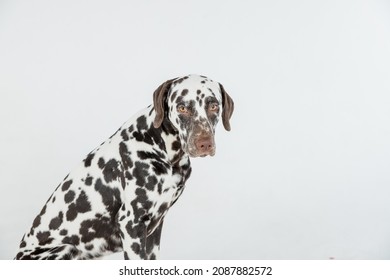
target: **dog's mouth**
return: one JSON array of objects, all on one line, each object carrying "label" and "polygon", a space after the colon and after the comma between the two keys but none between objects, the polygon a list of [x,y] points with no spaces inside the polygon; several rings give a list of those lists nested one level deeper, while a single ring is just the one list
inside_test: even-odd
[{"label": "dog's mouth", "polygon": [[188,154],[191,155],[189,156],[194,158],[197,157],[203,157],[201,158],[208,156],[214,156],[215,154],[215,152],[211,153],[207,153],[195,151],[190,151],[189,149]]}]

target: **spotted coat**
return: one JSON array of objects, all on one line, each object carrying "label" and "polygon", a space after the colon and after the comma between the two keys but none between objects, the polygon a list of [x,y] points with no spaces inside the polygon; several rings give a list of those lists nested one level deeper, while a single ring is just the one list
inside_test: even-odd
[{"label": "spotted coat", "polygon": [[224,127],[230,131],[229,120],[232,114],[234,105],[232,100],[221,85],[203,76],[191,75],[170,80],[162,84],[154,93],[152,105],[137,114],[116,131],[110,138],[86,156],[79,166],[69,173],[57,187],[33,222],[31,229],[22,237],[16,259],[91,259],[115,252],[124,251],[124,259],[154,259],[158,257],[162,224],[168,210],[176,201],[183,191],[185,183],[191,174],[190,157],[201,157],[215,154],[214,132],[218,119],[222,117]]}]

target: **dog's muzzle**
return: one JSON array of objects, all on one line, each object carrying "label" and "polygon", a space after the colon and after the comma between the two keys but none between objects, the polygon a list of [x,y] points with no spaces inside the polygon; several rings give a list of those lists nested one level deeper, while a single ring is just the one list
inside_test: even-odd
[{"label": "dog's muzzle", "polygon": [[197,125],[194,129],[189,138],[188,145],[188,152],[191,157],[197,157],[214,156],[216,148],[215,147],[214,135],[211,130],[209,126],[201,125]]}]

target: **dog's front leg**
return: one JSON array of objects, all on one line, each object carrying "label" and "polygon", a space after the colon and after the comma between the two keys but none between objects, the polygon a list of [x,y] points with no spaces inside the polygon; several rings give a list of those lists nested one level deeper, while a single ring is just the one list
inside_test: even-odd
[{"label": "dog's front leg", "polygon": [[162,220],[159,225],[157,227],[151,234],[147,236],[146,243],[146,247],[147,259],[152,260],[158,259],[159,258],[160,246],[161,233],[163,224]]},{"label": "dog's front leg", "polygon": [[147,259],[146,248],[147,227],[149,222],[148,220],[142,219],[135,220],[131,210],[126,210],[126,204],[122,205],[122,206],[118,216],[120,228],[122,243],[124,254],[124,258],[132,260],[143,259]]}]

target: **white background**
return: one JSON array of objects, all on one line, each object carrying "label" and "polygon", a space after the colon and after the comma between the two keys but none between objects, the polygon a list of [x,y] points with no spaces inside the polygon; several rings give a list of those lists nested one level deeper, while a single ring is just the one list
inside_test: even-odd
[{"label": "white background", "polygon": [[[221,123],[217,133],[217,155],[213,158],[194,159],[192,176],[183,195],[167,216],[163,231],[161,259],[390,259],[390,4],[386,1],[333,0],[329,1],[221,1],[6,1],[0,1],[0,259],[12,259],[16,253],[20,239],[62,178],[93,149],[106,139],[133,114],[151,103],[153,91],[165,80],[191,73],[203,74],[222,83],[235,101],[236,108],[231,122],[233,131],[225,132]],[[120,253],[112,258],[123,258]]]}]

